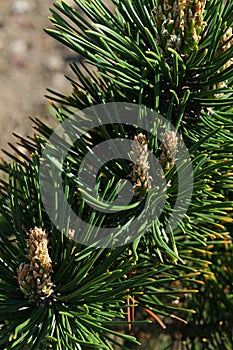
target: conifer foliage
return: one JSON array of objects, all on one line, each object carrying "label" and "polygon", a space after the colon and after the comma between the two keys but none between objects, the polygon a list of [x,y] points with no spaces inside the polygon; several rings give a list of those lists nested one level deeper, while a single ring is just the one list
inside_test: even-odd
[{"label": "conifer foliage", "polygon": [[[165,132],[161,141],[148,132],[134,125],[111,124],[111,115],[108,124],[91,129],[72,145],[62,165],[51,158],[51,167],[46,175],[51,176],[51,169],[61,166],[64,194],[74,212],[91,226],[114,228],[129,223],[143,211],[146,198],[153,206],[153,181],[166,182],[166,194],[161,215],[149,227],[146,222],[137,229],[140,233],[133,241],[117,246],[105,247],[87,246],[76,241],[73,226],[66,226],[61,232],[51,220],[44,206],[40,185],[40,168],[47,146],[53,153],[53,145],[49,142],[54,130],[39,119],[34,120],[36,135],[30,139],[18,136],[18,147],[13,146],[12,163],[1,162],[1,171],[6,173],[0,184],[0,348],[6,350],[115,349],[116,345],[121,349],[142,349],[140,333],[146,334],[148,350],[155,332],[158,342],[152,345],[157,349],[231,350],[233,345],[232,319],[233,305],[232,272],[233,254],[232,246],[233,130],[233,45],[233,2],[229,0],[111,0],[111,10],[100,0],[74,0],[73,6],[61,0],[55,3],[50,18],[53,27],[46,30],[48,34],[78,54],[81,60],[71,63],[70,81],[72,90],[68,96],[48,89],[49,98],[59,124],[88,107],[118,102],[144,106],[160,114],[174,129]],[[128,207],[123,207],[121,212],[110,215],[96,210],[86,203],[77,184],[76,175],[84,157],[95,146],[115,137],[131,139],[131,162],[120,158],[109,161],[97,175],[96,188],[105,200],[110,202],[116,197],[120,179],[127,179],[131,182],[133,198]],[[173,209],[180,190],[176,160],[179,156],[178,147],[178,133],[187,147],[193,170],[193,188],[187,211],[177,226],[166,231],[170,218],[180,214]],[[58,210],[59,206],[57,189],[59,185],[55,178],[51,206],[60,218],[66,214]],[[160,169],[155,170],[148,158],[149,150],[157,157]],[[91,198],[101,209],[101,200]],[[93,234],[88,230],[82,233],[83,237]],[[148,124],[144,113],[143,124]]]}]

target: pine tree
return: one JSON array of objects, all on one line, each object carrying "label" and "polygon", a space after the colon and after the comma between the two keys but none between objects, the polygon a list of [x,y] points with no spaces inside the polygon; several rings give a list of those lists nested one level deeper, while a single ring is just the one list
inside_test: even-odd
[{"label": "pine tree", "polygon": [[[232,222],[233,130],[232,117],[233,49],[232,45],[233,1],[210,0],[111,0],[115,11],[110,11],[101,0],[74,0],[74,7],[63,1],[54,3],[50,19],[54,27],[45,31],[81,56],[80,62],[71,63],[72,77],[67,77],[73,90],[68,96],[49,89],[49,99],[59,123],[66,127],[64,135],[57,134],[53,143],[54,130],[38,119],[34,119],[36,135],[28,139],[18,136],[18,147],[13,146],[12,163],[2,162],[1,168],[7,175],[7,180],[1,180],[0,256],[0,345],[3,350],[18,349],[116,349],[143,348],[139,343],[141,332],[148,338],[155,332],[157,338],[156,349],[176,349],[231,350],[233,345],[232,318]],[[77,177],[86,155],[104,142],[118,138],[126,139],[131,143],[130,160],[122,158],[117,142],[111,145],[119,156],[108,160],[97,172],[94,197],[85,178],[78,182]],[[132,198],[129,204],[120,205],[120,212],[107,213],[105,205],[117,199],[117,195],[130,181]],[[72,211],[87,224],[76,228],[59,198],[61,189]],[[117,106],[126,111],[132,109],[135,116],[131,124],[115,122],[118,111]],[[102,227],[118,234],[112,241],[100,234]],[[150,115],[160,115],[155,121],[155,130],[147,131]],[[145,209],[154,217],[151,223],[145,214],[136,226],[132,225]],[[91,179],[94,172],[93,164],[87,161],[86,169]],[[189,157],[183,162],[182,144],[187,148]],[[68,147],[69,137],[74,134],[80,136]],[[99,125],[106,109],[108,123]],[[50,201],[46,206],[43,199],[48,189]],[[62,175],[61,184],[54,175],[57,171]],[[119,227],[125,228],[126,235],[120,236]],[[60,222],[58,228],[48,211]],[[145,346],[149,348],[152,337]],[[84,120],[90,116],[89,124]],[[157,214],[162,205],[162,213]]]}]

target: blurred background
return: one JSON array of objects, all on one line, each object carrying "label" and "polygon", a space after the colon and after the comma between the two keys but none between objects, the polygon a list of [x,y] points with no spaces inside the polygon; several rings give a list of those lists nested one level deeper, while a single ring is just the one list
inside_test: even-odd
[{"label": "blurred background", "polygon": [[[70,92],[69,82],[65,79],[64,74],[71,74],[69,67],[69,61],[75,58],[75,54],[57,42],[45,33],[43,29],[51,26],[48,17],[50,13],[49,10],[53,5],[54,0],[0,0],[0,150],[0,157],[5,157],[2,148],[9,150],[8,142],[16,143],[16,139],[12,136],[12,132],[24,136],[33,134],[32,122],[28,117],[38,117],[49,122],[53,122],[48,112],[48,101],[44,96],[46,93],[46,88],[50,88],[60,92]],[[67,0],[68,4],[74,1]]]}]

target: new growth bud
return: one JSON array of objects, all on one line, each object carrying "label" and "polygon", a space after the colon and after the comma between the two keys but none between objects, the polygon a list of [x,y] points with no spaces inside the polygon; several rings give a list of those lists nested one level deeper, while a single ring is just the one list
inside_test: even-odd
[{"label": "new growth bud", "polygon": [[134,184],[134,196],[138,197],[141,200],[145,199],[146,195],[151,188],[151,178],[148,172],[149,168],[148,157],[148,148],[146,136],[141,133],[134,137],[132,145],[132,158],[133,162],[132,166],[133,168],[132,173],[132,177]]},{"label": "new growth bud", "polygon": [[27,246],[26,250],[27,254],[28,263],[23,262],[17,269],[17,278],[19,285],[20,289],[31,302],[37,302],[41,299],[48,297],[52,292],[53,284],[51,280],[52,267],[51,262],[48,251],[48,243],[47,234],[40,228],[36,227],[28,233]]},{"label": "new growth bud", "polygon": [[160,163],[164,170],[169,170],[174,164],[176,153],[177,151],[178,137],[177,137],[175,132],[173,131],[167,131],[169,132],[165,133],[162,141],[162,145],[160,147],[161,152],[160,157]]},{"label": "new growth bud", "polygon": [[157,32],[157,39],[162,52],[166,52],[169,47],[180,53],[184,53],[188,56],[192,51],[197,50],[199,42],[201,38],[201,32],[205,24],[203,20],[203,16],[206,0],[158,0],[156,8],[154,10],[154,16]]},{"label": "new growth bud", "polygon": [[[225,32],[222,38],[219,43],[219,48],[216,53],[216,57],[221,56],[219,55],[223,54],[231,48],[233,44],[233,32],[232,27],[229,27]],[[231,58],[217,71],[217,75],[218,74],[222,72],[231,66],[233,62],[233,59]],[[214,86],[213,85],[213,89],[228,87],[228,81],[223,81],[221,82],[220,82]],[[221,93],[219,94],[215,94],[215,97],[219,97],[223,95]]]}]

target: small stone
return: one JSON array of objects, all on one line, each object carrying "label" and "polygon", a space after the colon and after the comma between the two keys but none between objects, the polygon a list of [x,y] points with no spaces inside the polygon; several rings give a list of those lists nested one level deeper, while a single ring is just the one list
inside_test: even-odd
[{"label": "small stone", "polygon": [[51,71],[58,71],[62,70],[63,66],[63,62],[62,58],[57,55],[52,55],[48,57],[47,58],[45,62],[45,64],[46,68],[50,70]]},{"label": "small stone", "polygon": [[28,12],[30,8],[29,2],[25,0],[15,0],[12,5],[11,9],[13,14],[20,14],[18,15],[24,14]]},{"label": "small stone", "polygon": [[10,48],[11,53],[17,55],[23,55],[27,52],[28,48],[28,46],[26,42],[24,41],[26,40],[18,39],[16,40],[15,40],[11,43]]},{"label": "small stone", "polygon": [[57,89],[58,89],[58,90],[63,88],[66,81],[65,77],[64,77],[63,73],[61,73],[55,72],[57,73],[53,74],[51,81],[52,88]]},{"label": "small stone", "polygon": [[28,53],[29,47],[25,40],[19,39],[18,40],[14,40],[11,44],[9,48],[9,59],[12,65],[13,64],[14,66],[21,67],[22,68],[27,66],[28,62]]}]

